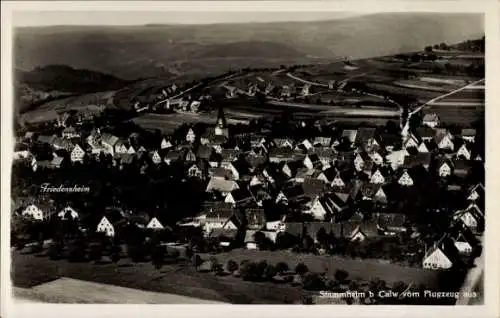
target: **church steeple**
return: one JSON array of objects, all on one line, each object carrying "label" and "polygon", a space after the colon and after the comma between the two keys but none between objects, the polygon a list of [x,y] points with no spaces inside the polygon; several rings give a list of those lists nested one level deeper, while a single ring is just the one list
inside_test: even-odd
[{"label": "church steeple", "polygon": [[227,123],[221,106],[220,108],[219,106],[217,119],[215,127],[215,135],[222,135],[226,137],[228,137],[228,132]]},{"label": "church steeple", "polygon": [[216,125],[217,127],[222,128],[226,128],[227,124],[223,111],[222,107],[219,107],[218,112],[217,120]]}]

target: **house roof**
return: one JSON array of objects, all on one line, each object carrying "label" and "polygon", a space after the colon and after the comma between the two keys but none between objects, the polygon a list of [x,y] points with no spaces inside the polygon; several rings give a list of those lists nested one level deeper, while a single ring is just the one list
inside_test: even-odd
[{"label": "house roof", "polygon": [[165,155],[164,159],[167,160],[171,160],[176,161],[181,160],[183,159],[184,151],[180,150],[169,150]]},{"label": "house roof", "polygon": [[235,202],[237,202],[251,198],[252,198],[252,194],[248,189],[247,187],[242,187],[234,190],[230,192],[230,193],[233,198]]},{"label": "house roof", "polygon": [[357,133],[355,137],[355,143],[359,145],[366,146],[369,140],[375,138],[375,134],[376,130],[375,128],[365,127],[362,127],[358,128]]},{"label": "house roof", "polygon": [[416,132],[417,136],[421,138],[433,138],[435,135],[435,130],[427,126],[417,127]]},{"label": "house roof", "polygon": [[317,136],[319,137],[315,137],[313,141],[313,145],[320,145],[326,147],[330,146],[332,138],[331,137],[327,137]]},{"label": "house roof", "polygon": [[237,183],[234,181],[230,180],[226,180],[212,177],[209,182],[207,186],[207,191],[213,190],[223,192],[230,192],[235,189],[239,187]]},{"label": "house roof", "polygon": [[444,234],[439,240],[435,242],[433,246],[428,249],[424,257],[424,260],[438,249],[440,249],[453,264],[461,260],[460,259],[459,253],[453,242],[453,241],[448,234]]},{"label": "house roof", "polygon": [[238,232],[238,230],[233,229],[217,228],[213,228],[208,235],[210,237],[215,237],[222,238],[233,239],[237,236]]},{"label": "house roof", "polygon": [[101,136],[101,140],[102,142],[107,144],[111,146],[115,146],[115,145],[119,140],[119,138],[118,137],[108,133],[103,133]]},{"label": "house roof", "polygon": [[293,158],[295,155],[295,153],[293,149],[285,148],[274,148],[270,150],[269,157],[286,158]]},{"label": "house roof", "polygon": [[390,229],[392,227],[402,227],[406,225],[407,221],[406,215],[401,213],[379,213],[377,219],[378,225],[382,228],[386,229]]},{"label": "house roof", "polygon": [[205,202],[203,205],[203,209],[206,214],[206,218],[217,219],[222,219],[226,220],[230,218],[233,214],[235,210],[231,204],[220,201],[208,201],[210,202]]},{"label": "house roof", "polygon": [[43,143],[52,144],[54,139],[57,137],[54,135],[50,136],[46,135],[39,135],[37,139],[38,142]]},{"label": "house roof", "polygon": [[197,157],[201,159],[205,159],[208,160],[214,150],[213,148],[205,145],[200,145],[197,150],[196,154],[196,158]]},{"label": "house roof", "polygon": [[323,181],[317,179],[309,178],[305,178],[304,182],[302,183],[302,187],[304,195],[310,198],[313,198],[326,192],[328,187]]},{"label": "house roof", "polygon": [[356,141],[358,130],[348,129],[344,129],[342,132],[342,133],[341,137],[344,138],[344,137],[348,139],[351,143],[354,143]]},{"label": "house roof", "polygon": [[231,162],[237,159],[242,153],[242,151],[241,150],[229,149],[222,149],[221,153],[220,153],[223,161]]},{"label": "house roof", "polygon": [[256,225],[259,226],[265,224],[266,221],[265,212],[263,208],[249,208],[245,209],[246,218],[248,226]]},{"label": "house roof", "polygon": [[298,184],[296,185],[290,186],[282,189],[282,192],[288,200],[300,197],[304,195],[305,194],[302,185]]},{"label": "house roof", "polygon": [[267,162],[267,158],[266,156],[256,155],[257,156],[251,155],[247,155],[245,158],[245,159],[249,166],[255,168],[259,166],[263,165]]},{"label": "house roof", "polygon": [[471,129],[465,128],[467,129],[462,129],[461,134],[464,137],[475,137],[476,135],[476,129]]},{"label": "house roof", "polygon": [[423,120],[424,121],[438,121],[439,119],[436,113],[428,113],[424,115]]},{"label": "house roof", "polygon": [[431,161],[431,154],[429,153],[417,153],[417,154],[406,156],[404,160],[403,168],[409,169],[414,167],[421,166],[429,166]]}]

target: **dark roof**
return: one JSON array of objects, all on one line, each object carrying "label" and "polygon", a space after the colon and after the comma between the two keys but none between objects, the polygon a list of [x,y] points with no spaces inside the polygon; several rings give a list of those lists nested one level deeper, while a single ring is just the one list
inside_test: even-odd
[{"label": "dark roof", "polygon": [[407,156],[405,157],[403,167],[408,169],[419,166],[429,166],[431,161],[431,154],[429,153],[418,153],[413,155]]},{"label": "dark roof", "polygon": [[397,227],[404,227],[407,223],[407,219],[405,214],[399,213],[379,213],[377,218],[378,224],[381,228],[385,229],[389,229]]},{"label": "dark roof", "polygon": [[375,134],[376,130],[375,128],[363,127],[359,128],[358,128],[355,140],[355,143],[359,145],[366,146],[369,140],[375,138]]},{"label": "dark roof", "polygon": [[219,201],[215,201],[217,202],[205,202],[204,205],[204,209],[207,218],[214,218],[227,220],[228,219],[232,216],[235,210],[231,204],[226,203]]},{"label": "dark roof", "polygon": [[251,192],[246,188],[248,187],[241,187],[238,189],[236,189],[230,192],[230,193],[233,198],[235,202],[239,202],[245,200],[253,198]]},{"label": "dark roof", "polygon": [[302,185],[298,184],[299,185],[295,185],[282,189],[282,191],[285,196],[288,200],[300,197],[304,195],[305,194]]},{"label": "dark roof", "polygon": [[213,148],[205,145],[200,145],[197,150],[196,154],[196,158],[197,157],[201,159],[205,159],[208,160],[214,150]]},{"label": "dark roof", "polygon": [[309,178],[305,178],[304,182],[302,184],[303,191],[304,195],[310,198],[313,198],[326,192],[328,187],[323,181],[315,179]]}]

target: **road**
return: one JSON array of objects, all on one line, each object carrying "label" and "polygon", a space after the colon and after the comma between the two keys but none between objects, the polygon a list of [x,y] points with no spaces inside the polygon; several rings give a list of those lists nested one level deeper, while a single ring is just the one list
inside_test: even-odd
[{"label": "road", "polygon": [[485,80],[484,78],[471,83],[470,83],[462,87],[434,98],[428,101],[412,111],[408,113],[408,116],[405,125],[402,130],[401,134],[402,138],[406,138],[408,136],[409,130],[409,124],[411,117],[412,116],[421,111],[424,107],[429,105],[439,100],[456,93],[466,89],[484,81]]},{"label": "road", "polygon": [[286,75],[290,78],[294,79],[295,80],[303,83],[312,85],[313,86],[328,87],[328,85],[326,84],[319,83],[306,80],[298,77],[294,75],[289,72]]}]

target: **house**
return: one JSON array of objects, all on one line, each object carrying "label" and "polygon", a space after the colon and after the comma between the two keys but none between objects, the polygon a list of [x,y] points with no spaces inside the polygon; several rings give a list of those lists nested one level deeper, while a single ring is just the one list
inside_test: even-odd
[{"label": "house", "polygon": [[378,191],[381,186],[380,184],[366,183],[362,185],[361,190],[362,200],[372,201],[374,196]]},{"label": "house", "polygon": [[386,176],[387,176],[385,172],[387,170],[383,169],[376,169],[376,170],[372,175],[370,179],[370,183],[375,184],[384,184],[386,181]]},{"label": "house", "polygon": [[416,132],[417,136],[419,137],[422,142],[428,142],[432,141],[436,133],[437,132],[433,129],[427,126],[417,127]]},{"label": "house", "polygon": [[147,229],[158,230],[163,230],[164,228],[164,227],[161,223],[157,218],[158,217],[153,217],[148,223],[146,227]]},{"label": "house", "polygon": [[443,159],[438,163],[438,173],[440,177],[447,177],[451,175],[453,167],[451,162],[449,160]]},{"label": "house", "polygon": [[297,149],[306,150],[306,151],[312,149],[313,147],[313,145],[311,141],[308,141],[310,140],[306,138],[297,144],[295,148]]},{"label": "house", "polygon": [[465,143],[463,143],[458,150],[456,154],[456,157],[460,159],[470,160],[471,158],[471,152],[467,147]]},{"label": "house", "polygon": [[357,132],[355,137],[354,144],[364,151],[368,152],[372,151],[374,146],[378,146],[378,144],[375,138],[376,129],[374,128],[366,127],[362,127],[357,129]]},{"label": "house", "polygon": [[128,148],[126,153],[129,154],[136,154],[136,150],[135,149],[131,144]]},{"label": "house", "polygon": [[207,207],[207,212],[204,218],[203,228],[206,234],[208,234],[216,229],[237,230],[243,225],[244,219],[241,213],[237,210],[230,204],[219,202],[214,202]]},{"label": "house", "polygon": [[264,228],[266,225],[266,219],[265,212],[263,208],[248,208],[245,210],[246,218],[246,225],[248,229],[251,229],[256,230]]},{"label": "house", "polygon": [[224,195],[231,192],[232,191],[239,188],[238,184],[235,181],[231,180],[226,180],[212,177],[209,182],[206,189],[206,192],[220,192]]},{"label": "house", "polygon": [[171,140],[166,140],[164,137],[161,142],[160,149],[168,149],[174,146],[172,144],[170,141]]},{"label": "house", "polygon": [[452,161],[453,163],[454,168],[453,171],[453,175],[454,175],[460,178],[464,178],[468,176],[471,171],[471,167],[468,161],[464,160],[456,160],[456,159]]},{"label": "house", "polygon": [[328,184],[332,183],[335,178],[337,175],[337,171],[335,168],[331,167],[328,168],[322,171],[318,174],[317,179],[323,181],[323,182]]},{"label": "house", "polygon": [[14,152],[13,159],[15,160],[26,159],[30,157],[32,155],[30,151],[29,150],[28,145],[23,143],[16,143],[14,148]]},{"label": "house", "polygon": [[439,117],[434,113],[428,113],[424,115],[423,122],[422,120],[423,125],[433,128],[437,127],[439,124]]},{"label": "house", "polygon": [[471,186],[468,191],[468,195],[467,200],[472,201],[476,201],[484,198],[485,191],[484,190],[484,186],[480,183],[477,184],[472,186]]},{"label": "house", "polygon": [[184,151],[180,150],[171,150],[167,152],[164,158],[164,162],[169,165],[175,162],[178,162],[183,160],[184,158]]},{"label": "house", "polygon": [[288,204],[290,201],[297,200],[303,197],[304,195],[303,187],[299,184],[295,185],[294,185],[286,187],[281,190],[277,196],[275,200],[275,203],[279,203]]},{"label": "house", "polygon": [[273,243],[277,242],[276,241],[277,235],[278,233],[276,231],[262,230],[252,230],[250,229],[245,232],[245,236],[244,240],[245,248],[252,250],[254,250],[259,249],[258,242],[255,241],[255,234],[259,232],[263,234],[266,239]]},{"label": "house", "polygon": [[351,145],[355,145],[354,144],[356,140],[356,136],[358,132],[358,130],[348,129],[344,129],[342,132],[341,137],[342,139],[346,139]]},{"label": "house", "polygon": [[370,161],[370,158],[367,153],[363,152],[359,152],[361,153],[357,153],[354,159],[354,166],[357,171],[362,171],[365,164],[365,163]]},{"label": "house", "polygon": [[25,217],[30,218],[37,221],[44,221],[49,219],[52,214],[52,210],[49,207],[42,204],[29,204],[29,205],[25,207],[21,213],[22,216]]},{"label": "house", "polygon": [[391,152],[397,149],[401,146],[401,138],[398,134],[392,133],[381,133],[376,136],[377,140],[377,143],[384,149],[389,152]]},{"label": "house", "polygon": [[192,149],[187,149],[185,152],[184,158],[184,162],[188,162],[187,163],[191,162],[195,162],[196,160],[197,159],[195,154]]},{"label": "house", "polygon": [[418,140],[413,134],[409,134],[409,135],[405,141],[403,143],[403,148],[406,149],[413,148],[418,149],[419,145],[419,141]]},{"label": "house", "polygon": [[410,175],[407,170],[403,170],[398,179],[398,184],[402,186],[412,186],[414,185],[414,181]]},{"label": "house", "polygon": [[36,161],[36,158],[32,163],[32,167],[33,171],[35,171],[39,168],[52,169],[59,169],[64,161],[64,159],[65,158],[56,156],[51,160]]},{"label": "house", "polygon": [[237,189],[236,189],[227,194],[225,198],[224,202],[227,203],[234,205],[242,205],[253,199],[252,193],[245,187]]},{"label": "house", "polygon": [[474,233],[482,233],[484,229],[484,215],[477,205],[472,204],[464,210],[460,210],[454,213],[453,219],[461,221],[464,225]]},{"label": "house", "polygon": [[162,160],[158,152],[158,151],[155,150],[151,155],[151,159],[154,164],[160,164]]},{"label": "house", "polygon": [[448,132],[443,130],[439,131],[438,131],[434,139],[439,149],[453,151],[455,146],[452,139],[452,135]]},{"label": "house", "polygon": [[71,161],[74,162],[83,162],[83,158],[85,157],[85,151],[77,144],[76,144],[71,152],[70,157]]},{"label": "house", "polygon": [[70,218],[74,220],[79,218],[79,213],[69,206],[67,206],[58,213],[57,216],[62,220],[66,220],[70,219]]},{"label": "house", "polygon": [[386,152],[382,149],[381,149],[377,151],[373,151],[369,153],[368,154],[369,158],[377,165],[381,166],[384,162],[384,157],[386,154]]},{"label": "house", "polygon": [[76,130],[74,127],[66,127],[62,132],[62,137],[67,139],[78,138],[80,137],[80,135]]},{"label": "house", "polygon": [[388,197],[387,190],[391,188],[388,186],[380,186],[375,193],[372,198],[372,202],[375,204],[379,203],[380,204],[387,204],[388,202]]},{"label": "house", "polygon": [[190,177],[195,178],[204,179],[204,175],[203,171],[199,166],[198,164],[193,164],[189,169],[188,167],[187,175]]},{"label": "house", "polygon": [[422,141],[418,147],[417,149],[419,153],[429,153],[429,150],[425,142],[426,141]]},{"label": "house", "polygon": [[289,178],[291,178],[297,175],[298,172],[302,165],[303,164],[299,161],[291,161],[289,162],[284,162],[282,165],[281,171]]},{"label": "house", "polygon": [[295,160],[295,153],[293,149],[287,148],[274,148],[270,150],[269,157],[269,161],[272,163],[277,163]]},{"label": "house", "polygon": [[128,148],[124,141],[120,140],[118,140],[115,145],[115,155],[127,154],[126,153],[128,152]]},{"label": "house", "polygon": [[476,130],[474,129],[462,129],[461,134],[462,139],[469,142],[473,143],[475,142],[476,134]]},{"label": "house", "polygon": [[61,150],[62,149],[68,151],[68,152],[72,150],[74,146],[74,145],[70,140],[57,137],[55,137],[52,142],[52,146],[57,150]]},{"label": "house", "polygon": [[104,233],[106,236],[110,237],[114,237],[115,235],[115,229],[113,225],[111,223],[106,216],[103,216],[97,226],[96,232],[100,233]]},{"label": "house", "polygon": [[308,198],[313,199],[324,194],[325,193],[329,190],[329,188],[326,183],[322,181],[317,179],[313,176],[309,178],[305,178],[304,182],[301,183],[302,189],[303,187],[304,197]]},{"label": "house", "polygon": [[254,175],[250,181],[249,186],[250,184],[250,188],[251,187],[259,185],[263,185],[266,181],[264,176],[260,175]]},{"label": "house", "polygon": [[197,150],[196,153],[196,157],[199,159],[206,160],[208,161],[212,155],[214,151],[215,150],[211,147],[204,145],[200,145]]},{"label": "house", "polygon": [[385,235],[389,236],[393,236],[402,233],[407,232],[408,228],[408,222],[405,214],[399,213],[378,213],[376,217],[379,230]]},{"label": "house", "polygon": [[344,170],[342,171],[338,171],[331,184],[331,187],[336,188],[344,188],[346,185],[351,179],[353,174],[352,173],[350,170]]},{"label": "house", "polygon": [[441,239],[434,243],[434,245],[426,251],[425,255],[422,262],[423,268],[430,269],[438,270],[445,269],[449,269],[453,267],[460,260],[459,256],[459,252],[455,246],[452,239],[448,235],[444,235]]},{"label": "house", "polygon": [[314,147],[330,147],[330,146],[332,142],[332,138],[331,137],[327,137],[319,136],[317,138],[316,136],[312,143]]},{"label": "house", "polygon": [[276,148],[287,148],[292,149],[294,148],[294,144],[292,140],[287,138],[276,138],[273,140],[273,144],[274,144]]},{"label": "house", "polygon": [[465,227],[461,227],[457,226],[454,230],[455,233],[451,236],[452,239],[456,248],[461,255],[468,256],[472,254],[477,247],[479,243],[478,239],[475,236],[471,230]]},{"label": "house", "polygon": [[235,161],[228,163],[221,163],[221,167],[228,170],[232,173],[232,176],[233,180],[239,180],[241,177],[249,172],[249,170],[248,166],[244,160],[237,160],[239,161]]},{"label": "house", "polygon": [[119,140],[119,138],[111,134],[107,133],[103,133],[101,136],[101,144],[105,153],[110,154],[114,157],[115,151],[115,147]]},{"label": "house", "polygon": [[303,164],[306,168],[311,169],[319,169],[321,166],[321,161],[318,156],[317,154],[308,154],[303,161]]},{"label": "house", "polygon": [[311,152],[311,154],[313,154],[317,155],[321,163],[321,165],[322,169],[326,169],[332,166],[333,162],[336,158],[336,153],[334,149],[327,147],[315,147]]},{"label": "house", "polygon": [[326,216],[328,215],[333,216],[334,211],[333,204],[332,200],[330,198],[326,197],[317,197],[313,202],[310,209],[304,211],[304,213],[309,214],[313,216],[315,220],[319,220],[321,221],[325,220]]},{"label": "house", "polygon": [[186,141],[190,143],[193,143],[195,141],[196,137],[196,136],[192,128],[189,128],[189,129],[186,135]]}]

